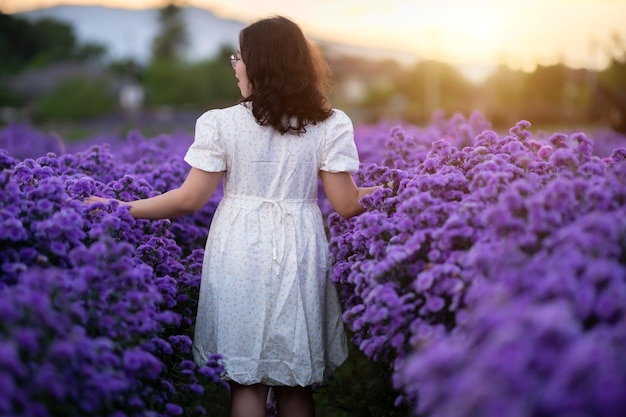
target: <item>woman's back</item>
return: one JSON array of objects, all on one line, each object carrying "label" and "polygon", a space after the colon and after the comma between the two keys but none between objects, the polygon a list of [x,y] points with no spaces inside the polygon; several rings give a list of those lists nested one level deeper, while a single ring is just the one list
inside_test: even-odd
[{"label": "woman's back", "polygon": [[[199,117],[196,138],[205,138],[208,146],[215,148],[212,152],[195,152],[191,150],[187,157],[190,164],[203,166],[208,170],[225,170],[224,191],[225,196],[253,197],[269,200],[316,200],[318,187],[318,174],[321,169],[335,172],[350,169],[354,170],[357,158],[352,135],[352,127],[350,119],[340,110],[334,110],[332,115],[324,121],[307,125],[306,132],[298,135],[293,133],[281,134],[270,126],[259,126],[247,105],[237,105],[226,109],[212,110]],[[211,160],[211,155],[221,154],[220,161]],[[201,146],[202,141],[194,146]]]}]

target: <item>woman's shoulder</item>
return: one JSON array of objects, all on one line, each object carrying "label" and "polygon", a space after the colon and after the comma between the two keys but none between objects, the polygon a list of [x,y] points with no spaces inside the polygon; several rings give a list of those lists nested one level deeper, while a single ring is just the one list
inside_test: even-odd
[{"label": "woman's shoulder", "polygon": [[331,122],[340,123],[351,122],[351,120],[349,116],[342,110],[337,108],[333,108],[332,111],[331,115],[329,116],[327,120]]},{"label": "woman's shoulder", "polygon": [[211,109],[203,113],[197,120],[205,122],[209,120],[219,120],[230,119],[235,116],[239,114],[246,114],[250,112],[245,104],[237,104],[228,107]]},{"label": "woman's shoulder", "polygon": [[349,116],[343,111],[341,109],[333,108],[330,116],[324,121],[327,126],[351,126],[352,122]]}]

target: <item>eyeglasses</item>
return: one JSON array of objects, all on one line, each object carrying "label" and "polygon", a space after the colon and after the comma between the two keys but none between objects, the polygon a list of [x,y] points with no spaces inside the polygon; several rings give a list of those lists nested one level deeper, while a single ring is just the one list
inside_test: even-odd
[{"label": "eyeglasses", "polygon": [[238,61],[242,59],[238,57],[237,56],[233,54],[229,57],[232,66],[234,69]]}]

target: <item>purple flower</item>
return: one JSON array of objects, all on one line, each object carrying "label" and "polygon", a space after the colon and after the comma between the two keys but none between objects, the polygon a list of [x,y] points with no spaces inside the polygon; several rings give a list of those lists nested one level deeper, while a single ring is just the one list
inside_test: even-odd
[{"label": "purple flower", "polygon": [[168,414],[168,415],[175,416],[182,415],[184,412],[183,408],[179,405],[171,403],[167,403],[165,406],[165,409]]}]

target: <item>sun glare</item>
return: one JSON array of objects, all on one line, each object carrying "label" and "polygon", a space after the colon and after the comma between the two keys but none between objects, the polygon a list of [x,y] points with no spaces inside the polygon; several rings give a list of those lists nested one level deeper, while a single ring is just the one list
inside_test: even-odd
[{"label": "sun glare", "polygon": [[420,2],[401,0],[384,4],[374,3],[338,13],[336,17],[342,16],[343,20],[335,26],[337,32],[342,32],[345,39],[358,43],[409,51],[422,58],[430,59],[464,61],[477,64],[493,62],[502,44],[501,30],[506,22],[499,20],[494,8],[498,5],[486,0],[469,3],[445,1],[425,4]]},{"label": "sun glare", "polygon": [[501,47],[502,31],[502,21],[498,20],[496,14],[489,9],[472,7],[469,3],[462,3],[459,11],[449,17],[449,24],[440,30],[447,34],[448,44],[441,46],[446,48],[441,52],[456,60],[476,63],[484,63],[492,60]]}]

